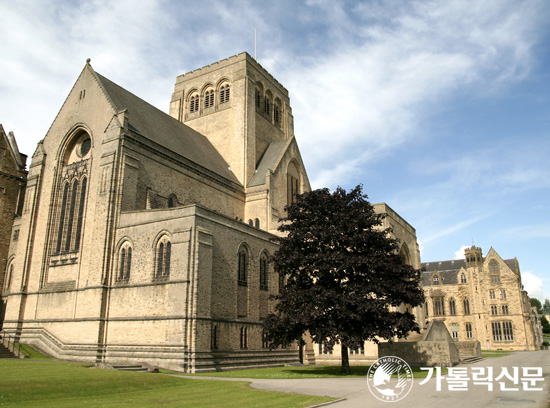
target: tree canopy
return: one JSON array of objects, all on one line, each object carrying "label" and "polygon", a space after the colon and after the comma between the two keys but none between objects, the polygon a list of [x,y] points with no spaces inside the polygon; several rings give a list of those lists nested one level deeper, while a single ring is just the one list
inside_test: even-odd
[{"label": "tree canopy", "polygon": [[539,313],[542,309],[542,305],[540,301],[541,300],[539,300],[535,298],[530,298],[530,300],[531,306],[536,308]]},{"label": "tree canopy", "polygon": [[360,347],[364,341],[406,336],[411,331],[419,331],[414,315],[407,311],[401,313],[396,309],[403,304],[417,306],[424,302],[424,295],[420,287],[421,271],[405,264],[398,254],[399,244],[397,240],[390,237],[391,229],[382,229],[383,214],[377,214],[363,193],[361,185],[348,192],[338,187],[332,194],[327,188],[312,191],[297,196],[296,201],[287,208],[287,215],[278,230],[289,234],[280,240],[280,246],[273,256],[274,270],[286,278],[284,288],[278,296],[275,311],[265,321],[264,330],[272,347],[289,345],[295,341],[301,342],[304,334],[308,332],[314,341],[331,350],[336,343],[342,346],[342,371],[349,371],[347,349]]}]

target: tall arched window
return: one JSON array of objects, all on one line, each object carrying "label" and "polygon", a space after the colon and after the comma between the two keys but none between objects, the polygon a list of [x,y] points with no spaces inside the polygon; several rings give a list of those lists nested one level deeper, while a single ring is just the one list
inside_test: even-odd
[{"label": "tall arched window", "polygon": [[241,327],[240,330],[240,348],[242,349],[246,349],[248,346],[248,336],[247,327]]},{"label": "tall arched window", "polygon": [[264,115],[268,117],[269,119],[271,116],[271,107],[272,103],[271,100],[271,95],[269,91],[267,91],[264,100]]},{"label": "tall arched window", "polygon": [[244,247],[239,250],[238,257],[238,281],[239,285],[244,286],[248,285],[247,284],[247,277],[248,257],[247,252],[245,248]]},{"label": "tall arched window", "polygon": [[444,316],[445,314],[444,302],[444,298],[442,297],[437,297],[433,299],[434,305],[434,316]]},{"label": "tall arched window", "polygon": [[260,289],[263,290],[268,290],[268,258],[267,256],[264,252],[260,257]]},{"label": "tall arched window", "polygon": [[13,275],[13,271],[14,267],[13,266],[13,262],[10,262],[7,267],[6,270],[7,271],[5,279],[4,288],[6,290],[10,290],[12,282]]},{"label": "tall arched window", "polygon": [[215,325],[212,327],[211,342],[211,349],[216,350],[218,347],[218,327],[219,326]]},{"label": "tall arched window", "polygon": [[76,200],[78,191],[78,180],[74,180],[72,184],[70,205],[68,214],[67,231],[65,242],[65,252],[69,252],[71,248],[71,244],[73,227],[76,204]]},{"label": "tall arched window", "polygon": [[297,166],[295,162],[291,162],[288,166],[287,171],[287,205],[291,205],[292,203],[296,201],[296,197],[300,194],[300,182],[299,176],[300,174]]},{"label": "tall arched window", "polygon": [[454,298],[451,298],[449,301],[449,311],[450,315],[456,315],[456,303]]},{"label": "tall arched window", "polygon": [[155,272],[154,277],[156,279],[166,279],[170,276],[171,258],[171,243],[167,236],[163,236],[157,243],[156,256]]},{"label": "tall arched window", "polygon": [[59,182],[61,194],[58,199],[56,209],[59,209],[57,221],[57,229],[54,228],[52,236],[54,255],[68,252],[75,253],[80,250],[80,246],[85,217],[85,211],[87,195],[87,186],[89,163],[91,156],[91,140],[88,134],[84,132],[81,132],[73,138],[61,159],[63,164],[60,170],[60,177]]},{"label": "tall arched window", "polygon": [[255,103],[256,111],[259,113],[261,113],[263,93],[263,88],[261,84],[257,84],[256,86],[255,93]]},{"label": "tall arched window", "polygon": [[78,250],[80,246],[84,216],[84,211],[86,195],[87,183],[87,177],[83,177],[81,184],[79,204],[77,224],[77,228],[76,230],[75,237],[74,250]]},{"label": "tall arched window", "polygon": [[467,298],[465,298],[463,302],[464,310],[464,314],[466,315],[470,315],[470,306],[469,299]]},{"label": "tall arched window", "polygon": [[281,104],[279,99],[277,97],[273,105],[273,122],[278,128],[280,125],[281,117],[280,113],[281,109]]},{"label": "tall arched window", "polygon": [[61,205],[61,210],[60,214],[58,230],[56,248],[56,253],[59,253],[61,250],[64,231],[65,225],[65,217],[67,206],[68,197],[69,191],[69,182],[65,182],[63,189],[63,195]]},{"label": "tall arched window", "polygon": [[491,283],[501,283],[500,274],[500,269],[499,265],[497,261],[493,259],[493,260],[490,261],[489,267],[491,279]]},{"label": "tall arched window", "polygon": [[127,242],[122,245],[119,253],[119,257],[118,270],[116,276],[116,281],[128,281],[130,278],[130,274],[132,263],[132,248],[129,242]]}]

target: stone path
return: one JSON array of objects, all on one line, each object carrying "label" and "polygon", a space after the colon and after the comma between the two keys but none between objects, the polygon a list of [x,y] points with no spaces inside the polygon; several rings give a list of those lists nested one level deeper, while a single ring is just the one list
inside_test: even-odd
[{"label": "stone path", "polygon": [[[424,384],[420,385],[425,379],[416,379],[410,392],[402,401],[392,402],[386,402],[380,401],[372,395],[368,388],[366,378],[333,378],[311,379],[239,379],[216,377],[208,377],[219,380],[239,380],[250,381],[252,387],[259,389],[336,397],[345,399],[328,406],[336,408],[376,407],[460,408],[512,407],[517,408],[529,407],[546,408],[548,403],[550,388],[550,351],[538,351],[534,352],[516,352],[507,356],[495,358],[488,358],[473,364],[460,366],[467,369],[468,376],[472,377],[472,367],[484,367],[486,373],[488,367],[492,367],[494,378],[498,377],[505,367],[512,376],[513,367],[518,367],[519,377],[522,377],[522,367],[541,367],[544,381],[536,383],[532,387],[543,388],[543,391],[524,391],[520,380],[517,385],[518,391],[502,391],[497,381],[489,381],[493,386],[493,391],[488,391],[488,385],[474,385],[471,380],[467,382],[467,391],[448,391],[447,376],[442,376],[441,391],[436,390],[437,383],[435,376]],[[502,379],[498,381],[506,381],[506,388],[514,387],[513,381]],[[187,377],[197,379],[205,379],[205,377]]]}]

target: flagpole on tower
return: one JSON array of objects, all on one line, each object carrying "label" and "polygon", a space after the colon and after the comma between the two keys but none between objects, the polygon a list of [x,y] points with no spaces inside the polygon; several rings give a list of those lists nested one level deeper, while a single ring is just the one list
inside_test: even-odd
[{"label": "flagpole on tower", "polygon": [[254,33],[255,49],[254,56],[254,58],[257,62],[257,40],[256,29],[255,27]]}]

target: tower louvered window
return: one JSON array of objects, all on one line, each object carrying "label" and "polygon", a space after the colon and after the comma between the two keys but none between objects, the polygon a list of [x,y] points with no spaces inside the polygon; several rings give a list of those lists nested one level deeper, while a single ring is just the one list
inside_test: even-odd
[{"label": "tower louvered window", "polygon": [[199,111],[199,95],[193,95],[190,99],[190,103],[189,107],[190,113],[194,113]]},{"label": "tower louvered window", "polygon": [[205,108],[208,108],[214,106],[214,90],[212,89],[210,90],[209,90],[205,93],[204,104]]},{"label": "tower louvered window", "polygon": [[229,102],[230,98],[230,87],[228,83],[227,85],[223,85],[220,90],[220,103],[224,103]]}]

